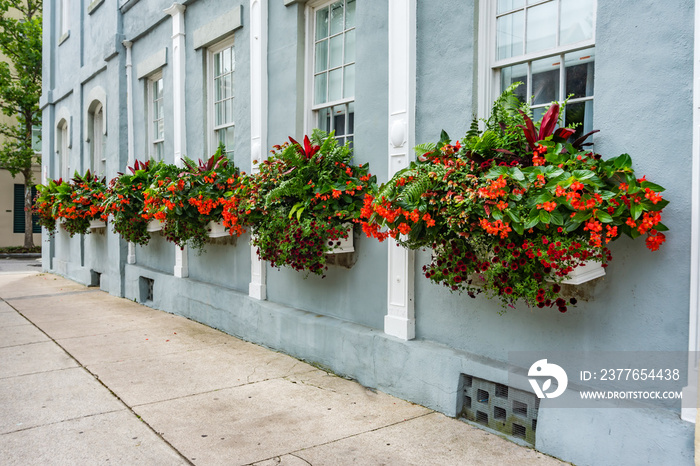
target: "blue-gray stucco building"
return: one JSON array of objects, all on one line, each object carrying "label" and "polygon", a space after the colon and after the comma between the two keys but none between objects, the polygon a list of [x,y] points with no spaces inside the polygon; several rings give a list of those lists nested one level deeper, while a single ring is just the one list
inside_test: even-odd
[{"label": "blue-gray stucco building", "polygon": [[427,251],[410,252],[356,235],[353,267],[331,267],[323,280],[260,263],[244,235],[234,244],[210,244],[203,255],[181,250],[156,234],[146,247],[130,245],[111,232],[71,237],[64,231],[44,240],[44,269],[207,325],[314,363],[361,383],[456,417],[464,410],[468,383],[475,379],[498,390],[509,386],[509,352],[532,351],[544,354],[639,351],[689,353],[678,388],[685,400],[666,408],[551,408],[541,399],[526,418],[536,449],[577,464],[691,464],[697,387],[698,297],[700,262],[700,109],[696,3],[690,0],[632,2],[619,0],[187,0],[56,0],[44,3],[43,180],[92,169],[111,178],[138,159],[159,158],[177,165],[182,157],[207,158],[222,141],[237,166],[250,173],[271,146],[321,127],[353,141],[355,162],[368,163],[381,182],[409,163],[415,144],[437,140],[442,128],[455,139],[464,136],[474,115],[485,116],[492,100],[511,82],[524,81],[522,96],[533,96],[535,115],[550,102],[574,94],[567,107],[567,124],[578,123],[582,130],[599,129],[594,148],[606,158],[629,152],[637,172],[667,188],[664,223],[670,227],[665,246],[652,254],[641,241],[619,240],[612,245],[613,259],[604,277],[581,287],[581,302],[564,315],[553,309],[515,308],[500,316],[499,303],[450,293],[422,278],[421,267],[430,259]]}]

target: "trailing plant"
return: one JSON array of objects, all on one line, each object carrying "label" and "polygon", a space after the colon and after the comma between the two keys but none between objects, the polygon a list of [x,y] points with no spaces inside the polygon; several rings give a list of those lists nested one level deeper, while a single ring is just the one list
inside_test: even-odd
[{"label": "trailing plant", "polygon": [[46,228],[49,235],[52,236],[56,233],[57,211],[56,195],[59,193],[59,186],[65,185],[65,190],[70,190],[70,186],[60,178],[56,180],[49,179],[46,185],[40,184],[36,186],[37,193],[32,206],[32,211],[37,217],[37,221],[42,227]]},{"label": "trailing plant", "polygon": [[[158,171],[151,185],[144,192],[145,218],[149,220],[153,218],[165,222],[162,231],[166,239],[183,248],[187,245],[201,252],[208,239],[209,222],[222,221],[224,208],[229,202],[239,181],[238,169],[224,156],[221,146],[215,154],[206,161],[195,162],[189,159],[184,160],[184,168],[179,170],[172,168]],[[239,225],[231,223],[230,218],[228,224],[229,233],[239,235],[244,231]]]},{"label": "trailing plant", "polygon": [[150,217],[145,211],[144,191],[151,186],[159,172],[173,172],[172,166],[152,160],[141,162],[137,160],[133,167],[127,167],[128,172],[121,173],[110,181],[105,202],[105,211],[112,216],[112,223],[113,231],[118,234],[127,241],[146,246],[150,239],[150,234],[147,229]]},{"label": "trailing plant", "polygon": [[572,271],[590,261],[601,262],[604,267],[612,257],[607,245],[624,234],[632,238],[645,235],[648,249],[657,250],[665,240],[661,212],[668,202],[659,194],[663,188],[635,175],[630,156],[625,154],[606,160],[592,151],[584,149],[584,141],[591,133],[573,142],[566,141],[575,131],[557,127],[560,107],[555,103],[548,110],[540,123],[533,122],[524,107],[514,107],[511,87],[496,103],[483,132],[474,123],[465,138],[452,144],[445,132],[436,144],[418,146],[419,159],[383,185],[375,196],[367,196],[362,212],[364,233],[382,240],[390,236],[407,248],[432,247],[432,260],[422,269],[428,279],[473,297],[480,293],[500,300],[504,307],[513,307],[518,299],[538,308],[555,306],[562,312],[577,301],[561,298],[561,284]]},{"label": "trailing plant", "polygon": [[76,234],[90,234],[90,221],[95,220],[107,220],[107,215],[104,211],[104,203],[106,192],[105,178],[94,175],[89,170],[82,176],[76,172],[70,183],[61,183],[57,185],[54,197],[54,211],[62,226],[72,237]]},{"label": "trailing plant", "polygon": [[370,174],[368,164],[356,165],[352,164],[352,151],[349,144],[339,145],[333,133],[329,134],[315,129],[311,137],[305,136],[302,145],[290,137],[288,143],[274,146],[271,157],[260,164],[260,172],[243,180],[239,188],[241,202],[235,211],[253,230],[252,244],[257,247],[258,256],[276,267],[287,266],[299,271],[322,275],[327,268],[325,255],[339,246],[341,240],[352,234],[352,227],[347,225],[359,218],[364,195],[376,186],[376,177]]}]

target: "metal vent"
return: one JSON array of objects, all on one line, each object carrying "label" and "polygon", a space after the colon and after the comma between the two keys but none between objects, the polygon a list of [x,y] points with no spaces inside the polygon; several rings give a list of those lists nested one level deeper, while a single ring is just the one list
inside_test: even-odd
[{"label": "metal vent", "polygon": [[141,276],[139,279],[139,300],[143,303],[153,301],[154,297],[154,281],[153,279]]},{"label": "metal vent", "polygon": [[492,429],[534,445],[539,405],[539,400],[534,394],[498,383],[479,378],[468,374],[462,374],[463,395],[461,417],[486,426]]}]

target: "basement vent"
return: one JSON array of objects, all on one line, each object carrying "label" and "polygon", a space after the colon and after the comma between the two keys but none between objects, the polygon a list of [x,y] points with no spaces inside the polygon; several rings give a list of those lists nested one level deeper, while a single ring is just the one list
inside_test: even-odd
[{"label": "basement vent", "polygon": [[148,302],[152,302],[154,298],[154,281],[153,279],[141,276],[139,279],[139,301],[142,303]]},{"label": "basement vent", "polygon": [[539,406],[539,399],[532,393],[510,387],[506,385],[493,382],[466,374],[462,374],[463,394],[461,416],[466,419],[486,426],[492,429],[534,445],[537,423],[537,417]]}]

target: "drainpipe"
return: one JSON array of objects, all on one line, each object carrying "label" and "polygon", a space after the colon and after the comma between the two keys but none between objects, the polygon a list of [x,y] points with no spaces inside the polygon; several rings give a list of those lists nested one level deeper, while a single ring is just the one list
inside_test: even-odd
[{"label": "drainpipe", "polygon": [[[250,50],[250,81],[251,103],[251,173],[259,172],[259,164],[263,155],[263,149],[266,145],[266,123],[267,119],[266,108],[267,72],[266,68],[267,62],[266,52],[267,46],[266,40],[267,36],[266,31],[267,3],[260,0],[251,0],[250,5],[251,27]],[[251,281],[249,285],[249,296],[259,300],[266,300],[266,264],[257,257],[256,247],[251,246]]]},{"label": "drainpipe", "polygon": [[700,0],[695,0],[695,8],[693,94],[693,147],[692,151],[691,226],[691,254],[689,306],[689,343],[688,366],[688,385],[683,388],[682,397],[683,395],[681,419],[695,423],[697,414],[698,390],[698,381],[699,373],[698,366],[700,354],[700,235]]},{"label": "drainpipe", "polygon": [[[131,166],[135,160],[134,142],[133,97],[132,64],[132,42],[125,39],[122,43],[126,50],[126,66],[127,100],[127,135],[128,157],[127,166]],[[134,243],[128,242],[127,261],[128,264],[135,264],[136,260],[135,255],[135,247]]]},{"label": "drainpipe", "polygon": [[[183,167],[183,152],[186,148],[185,90],[185,57],[185,19],[184,14],[186,7],[180,3],[175,3],[163,12],[172,16],[173,33],[172,37],[173,65],[173,75],[174,139],[174,161],[176,166]],[[181,249],[175,245],[175,257],[174,276],[181,278],[188,277],[188,252],[186,247]]]}]

